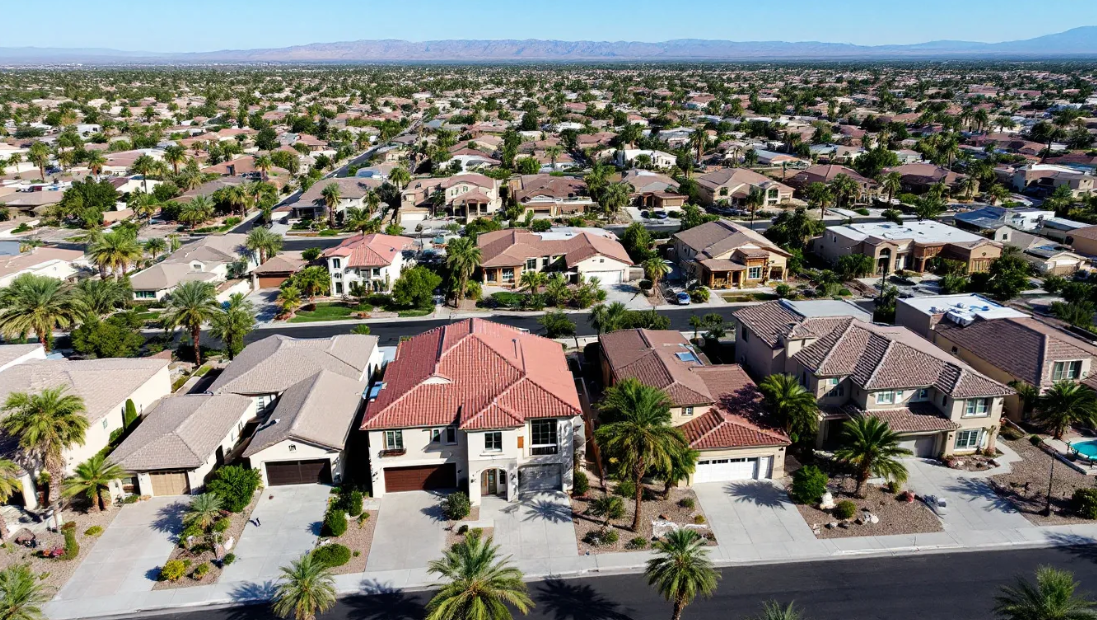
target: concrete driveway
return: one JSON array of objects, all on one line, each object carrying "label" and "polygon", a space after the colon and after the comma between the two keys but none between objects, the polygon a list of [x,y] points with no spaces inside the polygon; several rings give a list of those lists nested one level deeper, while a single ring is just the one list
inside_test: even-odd
[{"label": "concrete driveway", "polygon": [[637,285],[626,283],[621,283],[617,284],[603,284],[601,288],[605,289],[607,295],[605,303],[610,304],[610,303],[619,302],[623,304],[628,308],[634,310],[650,310],[653,306],[648,299],[641,291]]},{"label": "concrete driveway", "polygon": [[87,556],[54,599],[58,601],[78,599],[119,599],[151,591],[162,565],[170,555],[176,543],[176,536],[182,528],[182,516],[189,502],[189,497],[172,496],[168,497],[156,497],[146,501],[123,506]]},{"label": "concrete driveway", "polygon": [[746,481],[696,484],[692,487],[718,541],[714,556],[727,561],[741,561],[775,556],[787,559],[810,556],[821,551],[821,545],[782,487],[771,481],[764,480],[756,481]]},{"label": "concrete driveway", "polygon": [[252,520],[258,519],[260,526],[248,522],[238,542],[231,551],[237,556],[237,561],[225,568],[220,583],[239,582],[261,582],[277,578],[282,567],[314,548],[319,535],[331,488],[325,485],[312,484],[268,487],[262,490],[262,496],[252,514]]},{"label": "concrete driveway", "polygon": [[[950,469],[933,461],[911,458],[903,459],[908,471],[907,486],[919,496],[930,494],[946,498],[949,502],[948,513],[940,517],[946,532],[956,532],[1025,529],[1035,527],[1018,512],[1009,501],[996,495],[983,478],[994,473],[964,472]],[[1009,458],[1008,453],[1004,459],[1008,464]]]},{"label": "concrete driveway", "polygon": [[494,528],[494,542],[500,546],[500,555],[511,555],[516,560],[526,561],[576,557],[578,552],[570,502],[563,492],[547,492],[522,496],[518,502],[509,503],[500,497],[483,497],[480,512],[480,525]]},{"label": "concrete driveway", "polygon": [[412,491],[386,494],[380,500],[380,510],[367,563],[367,572],[420,569],[424,572],[429,561],[440,558],[446,538],[445,521],[439,504],[444,494],[425,491]]}]

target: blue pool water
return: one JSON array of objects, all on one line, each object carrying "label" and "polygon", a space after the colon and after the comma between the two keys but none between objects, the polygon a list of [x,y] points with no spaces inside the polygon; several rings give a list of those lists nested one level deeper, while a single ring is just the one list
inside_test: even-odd
[{"label": "blue pool water", "polygon": [[1097,458],[1097,440],[1084,441],[1074,442],[1070,444],[1079,454],[1093,458]]}]

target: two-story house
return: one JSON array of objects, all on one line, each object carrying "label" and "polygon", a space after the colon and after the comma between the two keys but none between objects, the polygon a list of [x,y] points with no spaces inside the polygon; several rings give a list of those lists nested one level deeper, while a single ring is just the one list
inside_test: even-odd
[{"label": "two-story house", "polygon": [[482,319],[468,319],[431,330],[401,342],[376,395],[368,406],[360,429],[369,433],[369,457],[374,497],[393,492],[467,487],[470,502],[478,506],[483,495],[497,495],[513,501],[520,492],[567,491],[572,487],[575,438],[584,430],[579,396],[559,343]]},{"label": "two-story house", "polygon": [[603,385],[610,386],[629,378],[663,390],[671,401],[672,424],[681,430],[692,448],[699,452],[696,471],[689,481],[693,483],[757,479],[783,478],[785,449],[791,443],[786,435],[767,421],[756,386],[739,365],[711,365],[679,332],[630,329],[600,335]]},{"label": "two-story house", "polygon": [[716,220],[673,234],[674,256],[683,272],[698,280],[702,285],[712,288],[743,288],[759,286],[770,280],[783,280],[790,254],[757,232],[727,220]]},{"label": "two-story house", "polygon": [[476,239],[482,255],[480,272],[483,284],[515,288],[520,286],[523,271],[564,273],[570,281],[577,281],[579,277],[598,278],[602,285],[614,285],[627,282],[632,261],[628,254],[612,233],[600,229],[586,228],[577,229],[561,228],[538,233],[520,229],[508,229],[480,234]]},{"label": "two-story house", "polygon": [[756,172],[743,168],[723,168],[696,177],[701,202],[706,205],[712,205],[722,201],[734,205],[744,204],[751,192],[762,192],[764,200],[763,208],[787,202],[793,197],[793,188]]},{"label": "two-story house", "polygon": [[473,173],[464,173],[444,178],[434,178],[412,179],[401,193],[401,213],[448,212],[455,217],[470,220],[490,215],[502,208],[502,201],[500,197],[500,182],[484,175]]},{"label": "two-story house", "polygon": [[903,270],[924,272],[929,269],[931,260],[938,256],[963,263],[967,273],[984,272],[988,270],[992,262],[1001,256],[1002,245],[978,235],[932,220],[905,221],[901,224],[886,223],[858,223],[827,227],[822,236],[813,241],[814,252],[834,264],[843,256],[857,254],[871,257],[874,262],[874,272],[880,276]]},{"label": "two-story house", "polygon": [[331,279],[331,291],[333,295],[350,294],[353,283],[361,283],[371,291],[380,292],[390,291],[394,282],[398,279],[404,268],[411,263],[411,257],[414,252],[415,241],[411,238],[377,233],[350,237],[335,247],[327,249],[323,254]]}]

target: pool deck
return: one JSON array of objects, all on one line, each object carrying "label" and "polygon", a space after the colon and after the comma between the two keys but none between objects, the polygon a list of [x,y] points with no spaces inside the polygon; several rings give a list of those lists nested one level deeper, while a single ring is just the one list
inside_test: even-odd
[{"label": "pool deck", "polygon": [[[1070,451],[1069,444],[1070,440],[1066,441],[1049,438],[1044,438],[1043,443],[1053,449],[1053,453],[1062,461],[1069,466],[1079,472],[1087,476],[1097,476],[1097,465],[1086,462]],[[1072,440],[1085,439],[1089,439],[1082,437],[1077,437]]]}]

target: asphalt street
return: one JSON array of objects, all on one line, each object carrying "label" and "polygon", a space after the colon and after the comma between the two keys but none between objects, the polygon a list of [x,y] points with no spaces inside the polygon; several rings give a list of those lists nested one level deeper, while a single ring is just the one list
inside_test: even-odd
[{"label": "asphalt street", "polygon": [[[1083,595],[1097,596],[1097,548],[1086,547],[1054,549],[945,554],[724,568],[718,590],[712,598],[700,599],[685,609],[685,620],[735,620],[759,617],[765,601],[792,602],[803,611],[805,620],[972,620],[993,618],[994,599],[1002,585],[1012,583],[1019,577],[1031,577],[1039,565],[1050,565],[1072,571]],[[658,596],[641,574],[530,582],[529,589],[536,606],[527,617],[533,620],[668,620],[672,607]],[[422,620],[431,592],[406,593],[364,583],[374,595],[346,597],[318,620]],[[176,620],[263,620],[276,618],[265,604],[242,607],[174,613],[154,616]]]}]

